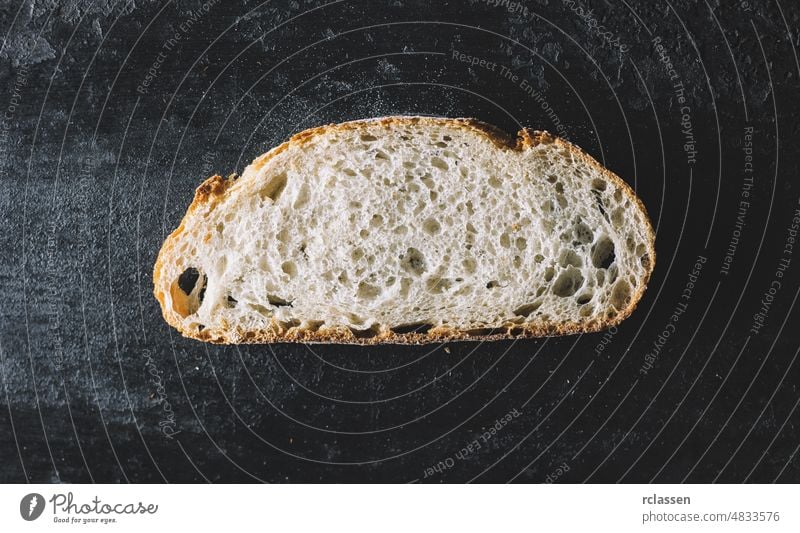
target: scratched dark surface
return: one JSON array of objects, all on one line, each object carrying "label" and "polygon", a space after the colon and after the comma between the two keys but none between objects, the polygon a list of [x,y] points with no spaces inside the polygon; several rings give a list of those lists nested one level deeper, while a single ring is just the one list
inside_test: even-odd
[{"label": "scratched dark surface", "polygon": [[[798,28],[800,8],[787,0],[737,2],[540,0],[525,3],[394,1],[147,2],[4,1],[0,10],[0,148],[0,482],[238,482],[385,481],[400,482],[800,482],[799,247],[788,253],[800,192],[798,176]],[[215,172],[241,171],[251,159],[302,129],[319,124],[389,114],[474,116],[513,132],[524,126],[551,130],[572,140],[636,187],[657,229],[658,266],[638,310],[614,333],[488,343],[370,347],[281,345],[222,347],[185,340],[164,323],[151,292],[151,269],[163,237],[177,225],[200,181]],[[752,167],[746,167],[746,142],[752,144]],[[488,61],[474,67],[466,55]],[[702,268],[689,286],[698,258]]]}]

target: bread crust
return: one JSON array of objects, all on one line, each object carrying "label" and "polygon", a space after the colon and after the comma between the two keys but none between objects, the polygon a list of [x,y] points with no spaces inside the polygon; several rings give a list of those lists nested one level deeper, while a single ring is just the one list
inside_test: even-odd
[{"label": "bread crust", "polygon": [[180,317],[165,303],[171,282],[161,277],[165,261],[169,258],[188,220],[199,210],[210,211],[223,201],[237,177],[234,173],[225,178],[215,174],[198,187],[193,200],[179,226],[166,238],[155,263],[153,276],[155,297],[159,301],[164,319],[186,337],[217,344],[260,343],[333,343],[366,345],[387,344],[421,344],[452,341],[487,341],[517,338],[527,338],[598,332],[617,325],[630,316],[643,295],[655,266],[655,234],[645,206],[627,183],[578,147],[545,131],[521,129],[514,138],[498,128],[475,119],[407,116],[393,116],[333,124],[312,128],[294,135],[287,141],[255,159],[253,164],[257,170],[293,144],[304,145],[316,136],[332,132],[342,132],[359,129],[365,126],[416,125],[445,126],[472,131],[484,136],[502,150],[523,151],[544,144],[555,143],[597,170],[618,187],[629,200],[634,203],[641,213],[647,236],[647,257],[646,272],[626,308],[610,319],[596,319],[579,322],[566,321],[558,323],[542,322],[507,323],[498,328],[462,329],[445,326],[437,326],[423,333],[397,333],[390,331],[371,331],[357,332],[345,326],[327,327],[316,330],[283,324],[273,318],[269,328],[257,331],[246,331],[239,328],[222,333],[205,330],[188,330],[182,327]]}]

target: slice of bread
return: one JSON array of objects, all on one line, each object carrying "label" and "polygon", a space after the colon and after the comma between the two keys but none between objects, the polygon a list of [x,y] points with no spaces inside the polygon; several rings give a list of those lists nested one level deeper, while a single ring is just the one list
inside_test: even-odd
[{"label": "slice of bread", "polygon": [[419,343],[457,339],[498,339],[516,336],[542,336],[597,331],[618,324],[631,313],[646,287],[655,263],[654,234],[644,207],[627,184],[576,147],[545,132],[522,130],[515,139],[483,123],[466,119],[391,117],[325,126],[305,131],[253,161],[241,176],[211,177],[200,186],[180,226],[168,237],[159,254],[154,271],[155,293],[167,321],[187,337],[218,343],[315,342],[354,343]]}]

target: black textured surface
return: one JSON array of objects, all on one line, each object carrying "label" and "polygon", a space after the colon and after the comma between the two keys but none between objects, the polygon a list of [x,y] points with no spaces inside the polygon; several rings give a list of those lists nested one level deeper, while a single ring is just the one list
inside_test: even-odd
[{"label": "black textured surface", "polygon": [[[798,7],[785,0],[732,2],[541,0],[520,4],[477,1],[208,2],[84,1],[4,2],[0,15],[0,101],[2,116],[0,275],[0,481],[312,481],[800,482],[799,347],[800,248],[784,253],[798,201]],[[151,267],[164,236],[176,226],[200,181],[214,172],[240,171],[254,157],[308,126],[387,114],[428,114],[477,117],[511,131],[530,125],[570,138],[636,187],[657,228],[658,265],[638,310],[614,334],[426,347],[261,346],[219,347],[182,339],[163,322],[151,291]],[[682,310],[649,371],[645,362],[677,309]],[[681,297],[698,256],[707,258],[687,300]],[[753,172],[745,173],[745,130],[752,126]],[[481,57],[497,67],[466,64],[457,54]],[[657,37],[674,69],[664,66]],[[778,278],[781,258],[791,260]]]}]

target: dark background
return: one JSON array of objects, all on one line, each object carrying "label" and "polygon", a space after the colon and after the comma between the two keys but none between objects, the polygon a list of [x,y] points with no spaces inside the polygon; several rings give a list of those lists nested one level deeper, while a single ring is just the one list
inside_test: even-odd
[{"label": "dark background", "polygon": [[[800,246],[792,257],[783,251],[800,194],[798,178],[798,6],[791,1],[528,1],[523,6],[482,1],[373,0],[236,2],[33,0],[3,3],[0,12],[0,165],[0,482],[392,481],[397,482],[796,482],[800,481],[800,374],[798,370]],[[613,333],[486,343],[367,347],[324,345],[212,346],[182,338],[163,321],[151,288],[151,269],[163,238],[178,224],[199,182],[213,173],[240,171],[256,156],[310,125],[391,114],[474,116],[512,132],[526,126],[561,133],[635,186],[657,229],[657,266],[639,309]],[[671,336],[659,342],[699,256],[707,259]],[[753,127],[753,180],[747,207],[740,210],[745,173],[744,130]],[[498,63],[496,71],[460,62],[454,51]],[[779,280],[760,329],[753,329],[764,295]],[[653,41],[658,36],[675,69],[672,80]],[[656,342],[662,346],[649,372],[640,372]],[[509,421],[487,439],[480,436],[511,412]],[[791,259],[783,278],[775,278],[780,258]],[[690,134],[694,138],[695,162],[683,150]],[[520,77],[515,83],[499,74],[502,65]],[[678,103],[676,82],[684,85],[686,103]],[[731,271],[720,273],[727,253]]]}]

